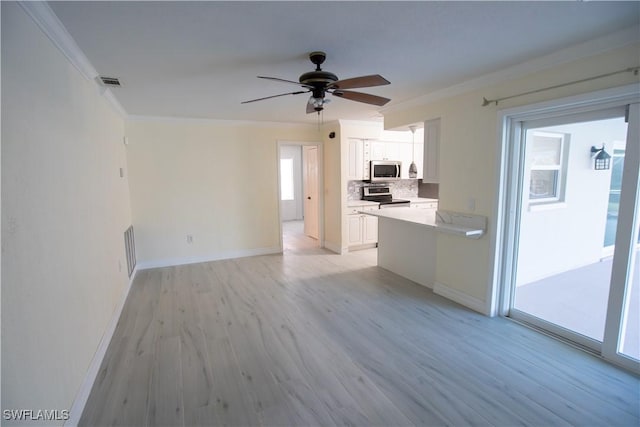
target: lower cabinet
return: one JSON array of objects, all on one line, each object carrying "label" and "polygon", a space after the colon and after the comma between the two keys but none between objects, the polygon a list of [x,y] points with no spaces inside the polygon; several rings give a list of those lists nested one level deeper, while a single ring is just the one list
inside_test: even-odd
[{"label": "lower cabinet", "polygon": [[362,244],[363,239],[362,226],[362,217],[365,215],[359,214],[353,215],[348,215],[348,246],[350,247]]},{"label": "lower cabinet", "polygon": [[378,240],[378,218],[373,216],[367,215],[362,215],[362,230],[363,244],[368,244],[372,243],[377,244]]},{"label": "lower cabinet", "polygon": [[348,216],[348,244],[349,248],[353,248],[364,245],[375,246],[378,241],[378,218],[373,216],[362,214],[352,214]]}]

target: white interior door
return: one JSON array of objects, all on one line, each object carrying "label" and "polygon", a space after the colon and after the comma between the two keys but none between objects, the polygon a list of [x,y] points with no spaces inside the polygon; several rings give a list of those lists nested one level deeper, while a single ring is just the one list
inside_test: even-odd
[{"label": "white interior door", "polygon": [[302,152],[300,146],[280,146],[280,194],[281,216],[283,221],[299,220],[303,220],[302,181]]},{"label": "white interior door", "polygon": [[303,146],[304,202],[304,234],[317,240],[319,237],[318,204],[318,150],[316,146]]}]

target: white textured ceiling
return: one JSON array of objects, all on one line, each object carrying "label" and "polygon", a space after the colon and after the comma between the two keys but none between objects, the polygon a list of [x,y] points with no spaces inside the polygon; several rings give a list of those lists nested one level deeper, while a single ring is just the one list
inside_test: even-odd
[{"label": "white textured ceiling", "polygon": [[[640,2],[238,2],[51,2],[50,6],[100,74],[120,78],[124,87],[112,91],[128,114],[240,120],[257,120],[314,123],[318,117],[304,113],[308,95],[287,96],[241,106],[241,101],[297,90],[296,86],[257,79],[256,75],[271,76],[297,81],[299,75],[313,69],[307,53],[316,50],[326,51],[328,57],[322,69],[336,73],[340,79],[369,74],[382,74],[392,85],[357,90],[391,98],[391,106],[454,84],[638,24],[640,17]],[[324,110],[324,120],[345,119],[367,120],[379,116],[380,108],[334,97]]]}]

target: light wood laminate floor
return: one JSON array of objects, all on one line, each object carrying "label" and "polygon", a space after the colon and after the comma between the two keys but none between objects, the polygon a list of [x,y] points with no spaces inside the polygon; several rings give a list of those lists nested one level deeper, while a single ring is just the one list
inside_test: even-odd
[{"label": "light wood laminate floor", "polygon": [[315,425],[384,426],[419,425],[448,426],[487,425],[507,426],[522,425],[637,426],[639,422],[639,378],[583,352],[502,318],[488,318],[434,295],[431,291],[376,266],[376,249],[339,256],[317,248],[279,254],[141,271],[137,276],[81,420],[81,425],[166,425],[311,426]]}]

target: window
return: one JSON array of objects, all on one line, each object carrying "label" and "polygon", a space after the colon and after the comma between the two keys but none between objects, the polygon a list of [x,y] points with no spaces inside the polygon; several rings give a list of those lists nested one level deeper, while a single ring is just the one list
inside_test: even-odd
[{"label": "window", "polygon": [[566,162],[569,134],[546,132],[533,130],[527,130],[527,141],[529,145],[530,178],[529,191],[529,204],[562,202],[564,198],[564,187],[566,171]]},{"label": "window", "polygon": [[293,166],[293,158],[285,158],[280,160],[281,182],[281,200],[283,201],[294,200],[294,189]]}]

